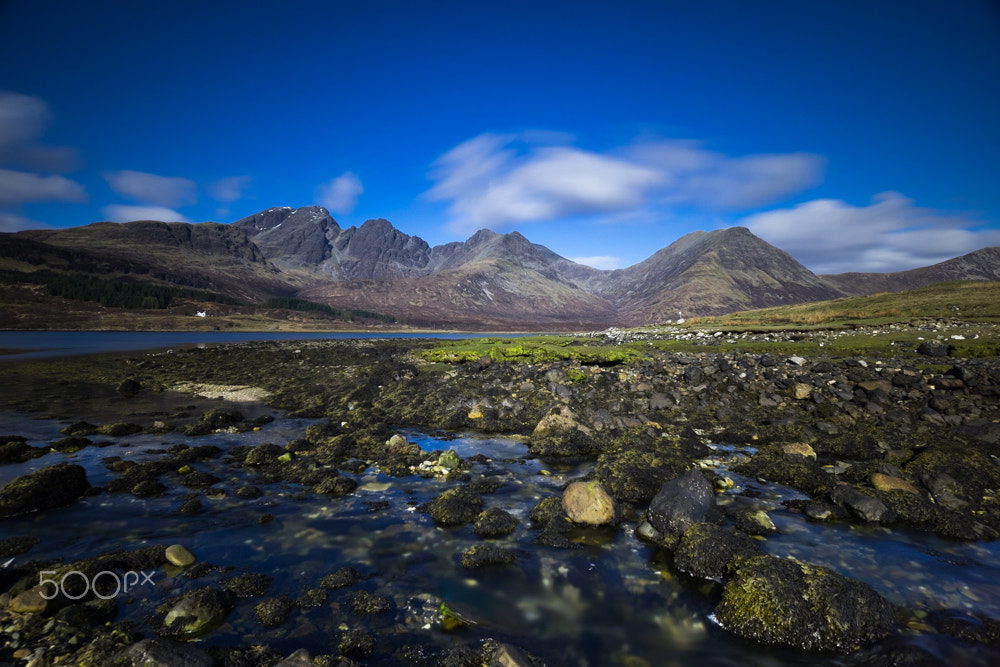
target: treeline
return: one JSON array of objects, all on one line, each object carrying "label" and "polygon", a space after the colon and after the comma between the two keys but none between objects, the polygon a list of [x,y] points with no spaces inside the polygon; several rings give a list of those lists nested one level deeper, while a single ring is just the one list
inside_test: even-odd
[{"label": "treeline", "polygon": [[[0,283],[41,284],[48,295],[75,300],[95,302],[106,307],[129,309],[166,309],[177,300],[184,299],[238,306],[248,306],[252,304],[227,296],[207,291],[138,282],[118,281],[80,274],[61,273],[45,269],[32,272],[23,272],[11,270],[0,270]],[[395,317],[360,309],[341,309],[310,301],[291,297],[271,297],[264,302],[263,307],[288,310],[320,312],[345,321],[364,319],[390,323],[398,322]]]},{"label": "treeline", "polygon": [[0,281],[7,283],[23,283],[44,285],[47,295],[75,300],[95,302],[106,307],[129,309],[166,309],[177,299],[189,299],[231,305],[247,305],[238,299],[206,291],[136,282],[119,281],[78,274],[66,274],[45,269],[33,272],[23,272],[8,270],[0,270]]},{"label": "treeline", "polygon": [[339,309],[327,305],[293,297],[271,297],[264,303],[264,307],[271,308],[277,308],[289,310],[322,312],[343,320],[352,321],[356,319],[366,319],[380,321],[386,323],[394,323],[398,320],[390,315],[385,315],[362,309]]}]

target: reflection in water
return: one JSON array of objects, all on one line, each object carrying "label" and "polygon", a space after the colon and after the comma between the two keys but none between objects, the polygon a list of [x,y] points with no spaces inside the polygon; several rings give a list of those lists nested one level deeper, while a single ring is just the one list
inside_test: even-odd
[{"label": "reflection in water", "polygon": [[[180,476],[163,476],[170,490],[158,498],[140,499],[127,494],[102,494],[82,499],[67,508],[3,521],[6,535],[36,535],[42,541],[18,560],[87,557],[112,549],[181,542],[216,569],[197,579],[160,570],[154,578],[156,588],[119,601],[119,619],[142,623],[163,600],[185,590],[212,585],[243,572],[261,572],[275,578],[267,596],[297,597],[343,566],[355,567],[364,579],[353,588],[330,591],[326,605],[296,608],[281,627],[264,629],[254,615],[255,598],[238,604],[224,625],[206,638],[208,644],[230,645],[267,643],[287,654],[302,646],[316,653],[335,652],[338,629],[361,627],[376,633],[387,652],[375,655],[367,664],[378,664],[404,643],[441,648],[491,637],[518,644],[554,665],[650,664],[759,665],[842,664],[842,659],[750,645],[731,637],[709,619],[721,589],[718,584],[694,580],[674,570],[667,557],[638,540],[628,522],[615,530],[584,530],[573,535],[577,549],[555,549],[536,545],[527,514],[542,498],[559,493],[568,480],[588,474],[593,465],[560,466],[530,458],[523,439],[402,432],[427,451],[453,449],[464,459],[481,454],[472,471],[501,480],[499,491],[484,496],[484,508],[502,507],[521,522],[512,535],[493,541],[517,552],[516,565],[482,570],[463,569],[459,558],[464,549],[481,542],[469,526],[443,529],[417,507],[459,482],[441,478],[391,478],[372,468],[353,476],[359,487],[347,496],[330,498],[288,483],[260,483],[253,472],[227,462],[225,456],[193,464],[196,469],[221,477],[225,495],[200,495],[202,508],[195,514],[178,514],[178,508],[193,491],[177,485]],[[749,502],[740,492],[753,487],[754,503],[767,510],[780,532],[763,542],[764,551],[820,564],[870,584],[896,604],[915,611],[949,608],[1000,617],[1000,554],[997,544],[963,544],[882,528],[813,524],[779,504],[799,494],[727,472],[729,459],[741,453],[721,447],[707,464],[734,480],[733,488],[720,495],[720,502]],[[93,485],[102,485],[115,477],[101,462],[111,455],[134,461],[155,459],[176,444],[251,445],[300,439],[310,421],[280,418],[255,433],[217,433],[192,440],[177,433],[110,438],[106,447],[90,446],[74,454],[52,453],[24,464],[0,466],[0,484],[24,472],[67,460],[83,465]],[[0,415],[0,432],[26,434],[36,446],[58,439],[65,422],[34,420],[8,413]],[[395,606],[392,614],[360,618],[351,612],[351,597],[360,588],[390,596]],[[439,610],[443,602],[474,623],[454,635],[441,628]],[[918,640],[944,657],[969,650],[937,635],[926,635]],[[232,490],[255,482],[263,493],[255,500],[240,499]],[[918,641],[904,631],[894,641]]]}]

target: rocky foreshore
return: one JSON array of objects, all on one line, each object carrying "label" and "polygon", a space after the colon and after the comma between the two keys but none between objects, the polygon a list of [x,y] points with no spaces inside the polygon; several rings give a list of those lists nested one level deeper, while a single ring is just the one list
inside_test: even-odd
[{"label": "rocky foreshore", "polygon": [[[544,549],[574,548],[577,531],[634,531],[653,551],[696,581],[718,582],[709,594],[720,626],[750,642],[844,655],[849,664],[938,664],[940,658],[912,643],[902,648],[884,639],[917,626],[1000,656],[1000,620],[941,611],[930,619],[892,604],[870,586],[812,563],[764,554],[760,547],[777,529],[746,489],[746,503],[717,503],[734,481],[707,463],[719,442],[740,450],[729,469],[762,485],[780,484],[803,494],[783,507],[813,522],[899,528],[972,543],[1000,539],[1000,360],[953,358],[946,341],[932,341],[917,354],[871,357],[803,356],[735,351],[650,352],[627,363],[567,359],[545,362],[495,361],[489,354],[469,363],[441,364],[423,357],[434,341],[278,341],[2,367],[9,407],[73,417],[62,439],[40,448],[18,434],[0,436],[0,466],[53,458],[53,462],[0,488],[0,518],[58,510],[83,496],[123,493],[153,498],[178,482],[190,490],[188,513],[214,493],[255,498],[253,485],[226,489],[226,480],[195,469],[200,461],[217,460],[254,473],[261,483],[280,481],[335,499],[355,492],[354,474],[375,469],[394,477],[454,479],[458,484],[418,508],[441,527],[471,525],[482,541],[461,554],[462,569],[509,567],[523,555],[488,540],[511,533],[518,520],[498,506],[484,511],[483,498],[499,491],[494,478],[474,471],[474,461],[448,452],[427,452],[397,433],[400,428],[449,431],[462,429],[526,437],[530,455],[545,461],[590,461],[593,471],[539,502],[529,514],[534,543]],[[206,586],[166,604],[145,628],[115,622],[115,607],[91,594],[67,604],[38,604],[38,570],[139,570],[167,563],[166,545],[54,564],[29,561],[33,535],[0,539],[0,560],[18,556],[12,566],[0,571],[0,664],[298,665],[352,664],[378,652],[385,634],[400,631],[385,623],[342,632],[338,655],[285,655],[267,647],[212,647],[210,628],[243,599],[245,581],[226,587]],[[258,427],[270,418],[251,419],[225,406],[198,414],[127,417],[129,401],[178,389],[210,391],[244,391],[294,415],[321,420],[288,444],[222,449],[197,444],[200,434]],[[100,488],[91,485],[79,466],[56,460],[57,454],[97,446],[101,438],[172,430],[190,435],[192,445],[177,447],[146,463],[104,460],[118,476]],[[490,641],[432,653],[414,650],[391,656],[399,664],[539,665],[527,637],[523,642]],[[293,607],[324,602],[327,592],[356,585],[358,572],[336,572],[299,599],[252,600],[263,628],[281,627]],[[380,617],[394,612],[391,594],[358,590],[351,598],[355,617]],[[92,400],[123,406],[121,421],[94,423]],[[172,620],[205,615],[204,624],[190,633]],[[441,607],[439,623],[462,626],[461,613]],[[614,346],[628,336],[604,332],[605,345]],[[205,636],[201,644],[176,643],[187,634]],[[183,571],[197,577],[198,563]]]}]

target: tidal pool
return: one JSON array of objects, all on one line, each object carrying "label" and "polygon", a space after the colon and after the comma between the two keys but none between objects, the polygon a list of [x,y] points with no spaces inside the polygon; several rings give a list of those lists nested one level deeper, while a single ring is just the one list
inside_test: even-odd
[{"label": "tidal pool", "polygon": [[[589,473],[593,463],[567,464],[530,458],[523,439],[490,437],[474,433],[427,433],[403,429],[399,432],[428,452],[453,448],[464,460],[475,459],[472,472],[497,479],[498,491],[483,495],[484,508],[501,507],[520,521],[512,535],[491,541],[516,551],[516,563],[471,571],[459,562],[462,551],[482,541],[469,526],[441,529],[418,507],[461,481],[443,477],[388,477],[373,467],[352,475],[358,488],[346,496],[328,497],[291,483],[261,483],[255,472],[227,461],[225,455],[192,464],[196,470],[217,476],[224,496],[179,486],[180,475],[164,475],[168,490],[156,499],[106,493],[86,497],[66,507],[0,521],[0,536],[34,535],[40,542],[16,561],[76,560],[111,550],[181,543],[214,568],[198,578],[158,569],[151,577],[156,586],[141,586],[120,597],[118,618],[143,625],[161,603],[180,593],[254,571],[274,578],[265,597],[238,601],[223,625],[198,641],[199,646],[267,644],[287,654],[303,646],[316,654],[335,653],[340,632],[360,628],[376,636],[379,650],[363,664],[392,665],[402,646],[422,647],[428,654],[461,644],[475,645],[487,637],[510,642],[554,665],[865,665],[865,656],[818,655],[760,645],[735,638],[711,619],[722,588],[718,583],[694,579],[674,569],[668,556],[636,538],[633,522],[612,529],[582,529],[571,536],[576,548],[558,549],[535,544],[528,513],[542,498],[559,494],[566,482]],[[800,496],[790,489],[733,475],[728,467],[740,451],[722,446],[703,464],[732,479],[733,487],[717,496],[720,503],[751,503],[767,511],[780,532],[763,541],[764,552],[813,562],[866,582],[905,611],[890,646],[920,646],[948,664],[991,665],[997,656],[989,647],[963,644],[934,632],[921,620],[938,609],[1000,617],[1000,544],[960,543],[894,529],[815,524],[780,503]],[[101,463],[108,456],[137,461],[155,459],[173,445],[215,445],[225,450],[241,445],[280,444],[303,437],[311,421],[275,414],[277,419],[255,431],[188,437],[176,432],[115,438],[91,436],[98,443],[71,454],[53,452],[27,463],[0,466],[0,485],[29,471],[67,460],[84,466],[91,484],[99,487],[117,476]],[[287,621],[275,628],[263,628],[253,609],[262,599],[283,596],[294,599],[343,566],[354,567],[363,577],[354,587],[331,591],[321,606],[294,608]],[[60,430],[73,420],[30,419],[22,413],[0,413],[0,432],[24,435],[34,447],[62,438]],[[350,609],[353,596],[362,589],[390,597],[394,605],[387,614],[359,617]],[[442,602],[472,622],[462,629],[446,632],[439,617]],[[263,494],[252,501],[237,497],[232,490],[255,483]],[[181,515],[177,509],[193,493],[201,499],[201,510]]]}]

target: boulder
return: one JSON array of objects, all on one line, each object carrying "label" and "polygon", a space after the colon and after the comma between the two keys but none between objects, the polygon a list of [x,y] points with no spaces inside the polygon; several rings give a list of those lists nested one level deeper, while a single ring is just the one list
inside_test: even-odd
[{"label": "boulder", "polygon": [[213,660],[207,653],[195,646],[153,638],[142,640],[130,646],[121,653],[124,664],[141,665],[152,667],[211,667]]},{"label": "boulder", "polygon": [[855,516],[869,523],[891,523],[896,520],[895,513],[880,500],[866,494],[847,484],[839,484],[831,494],[831,500],[838,505],[848,510]]},{"label": "boulder", "polygon": [[925,341],[918,346],[917,351],[918,354],[934,357],[946,357],[950,354],[951,348],[948,344],[934,341]]},{"label": "boulder", "polygon": [[562,506],[570,520],[576,523],[591,525],[610,525],[616,523],[616,509],[615,502],[600,483],[596,481],[577,481],[570,484],[565,490],[562,497]]},{"label": "boulder", "polygon": [[61,463],[16,478],[7,483],[0,491],[0,518],[13,516],[65,506],[80,498],[91,486],[87,479],[85,469],[80,465]]},{"label": "boulder", "polygon": [[711,483],[696,469],[689,469],[687,472],[665,483],[659,492],[652,500],[648,512],[648,519],[654,528],[661,533],[679,536],[692,524],[703,521],[710,510],[715,507],[715,494]]},{"label": "boulder", "polygon": [[832,571],[795,560],[766,556],[757,556],[742,563],[726,585],[715,615],[721,625],[739,636],[764,643],[786,645],[806,650],[850,652],[887,636],[893,628],[893,609],[889,602],[866,584],[842,576]]},{"label": "boulder", "polygon": [[202,588],[191,591],[169,605],[162,624],[162,635],[185,639],[192,639],[207,633],[221,625],[228,612],[228,603],[224,593],[212,588]]},{"label": "boulder", "polygon": [[721,581],[726,574],[729,563],[736,557],[749,558],[760,554],[760,545],[758,541],[743,533],[706,523],[697,523],[690,526],[684,533],[674,555],[674,563],[677,568],[694,576]]}]

